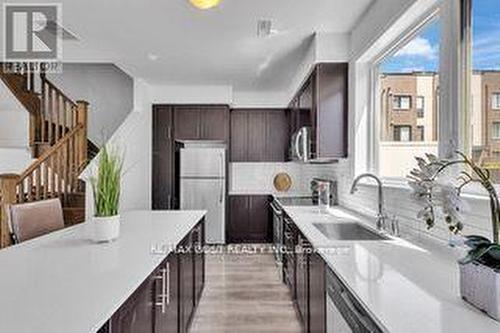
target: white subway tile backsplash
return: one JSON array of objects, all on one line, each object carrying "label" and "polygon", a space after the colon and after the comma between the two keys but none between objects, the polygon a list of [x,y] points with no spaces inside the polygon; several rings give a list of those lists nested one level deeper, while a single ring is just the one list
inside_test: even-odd
[{"label": "white subway tile backsplash", "polygon": [[[294,195],[308,195],[311,193],[310,186],[310,181],[315,177],[320,177],[334,179],[335,175],[335,166],[330,164],[322,165],[303,164],[293,162],[275,163],[231,163],[229,174],[230,179],[229,194],[271,194]],[[289,174],[292,180],[292,186],[289,191],[278,193],[274,187],[273,182],[275,175],[281,172],[285,172]]]}]

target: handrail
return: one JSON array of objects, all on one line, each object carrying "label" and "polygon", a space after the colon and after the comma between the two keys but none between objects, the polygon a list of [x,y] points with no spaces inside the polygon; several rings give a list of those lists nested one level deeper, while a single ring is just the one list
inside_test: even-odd
[{"label": "handrail", "polygon": [[81,130],[83,130],[84,126],[79,124],[68,133],[60,140],[56,144],[51,147],[45,152],[24,171],[20,176],[20,182],[28,176],[41,164],[51,157],[54,153],[56,151],[61,147],[67,142]]},{"label": "handrail", "polygon": [[69,103],[73,105],[75,108],[77,105],[77,103],[70,98],[65,94],[53,83],[43,75],[44,76],[41,76],[42,83],[44,82],[46,83],[62,97]]}]

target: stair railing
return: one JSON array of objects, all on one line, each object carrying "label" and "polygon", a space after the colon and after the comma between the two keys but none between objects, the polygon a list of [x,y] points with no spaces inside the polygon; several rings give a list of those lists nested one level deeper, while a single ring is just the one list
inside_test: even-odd
[{"label": "stair railing", "polygon": [[39,138],[42,143],[54,144],[59,140],[70,130],[75,127],[78,121],[77,116],[77,103],[74,102],[42,74],[41,75],[41,105],[40,112],[41,112],[39,128]]},{"label": "stair railing", "polygon": [[10,245],[7,210],[8,205],[17,203],[30,202],[53,198],[61,198],[63,205],[69,194],[79,191],[79,181],[78,176],[87,164],[87,122],[88,102],[78,101],[76,105],[75,126],[67,132],[53,145],[46,151],[20,175],[10,174],[0,176],[0,248]]}]

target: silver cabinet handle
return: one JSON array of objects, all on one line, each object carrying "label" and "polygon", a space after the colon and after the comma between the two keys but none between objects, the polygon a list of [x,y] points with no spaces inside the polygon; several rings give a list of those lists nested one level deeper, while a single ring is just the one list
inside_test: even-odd
[{"label": "silver cabinet handle", "polygon": [[221,186],[220,191],[219,202],[222,203],[223,201],[224,182],[225,181],[224,170],[224,157],[223,153],[220,153],[220,168],[221,174],[220,172],[221,182]]},{"label": "silver cabinet handle", "polygon": [[161,292],[157,297],[159,297],[159,301],[156,302],[155,305],[160,307],[161,309],[161,313],[165,313],[166,311],[166,277],[167,269],[163,267],[160,271],[160,274],[155,277],[155,279],[160,280],[161,280],[162,285]]},{"label": "silver cabinet handle", "polygon": [[166,286],[166,304],[169,305],[170,303],[170,264],[168,261],[166,264],[166,279],[167,277]]}]

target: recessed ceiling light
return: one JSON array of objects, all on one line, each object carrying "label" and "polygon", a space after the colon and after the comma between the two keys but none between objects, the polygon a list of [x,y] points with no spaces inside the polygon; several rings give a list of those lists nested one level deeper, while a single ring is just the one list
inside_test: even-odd
[{"label": "recessed ceiling light", "polygon": [[150,53],[149,52],[147,56],[149,60],[154,61],[158,60],[159,56],[155,54]]},{"label": "recessed ceiling light", "polygon": [[192,5],[199,9],[206,10],[204,9],[209,9],[216,6],[220,3],[221,0],[189,0]]}]

